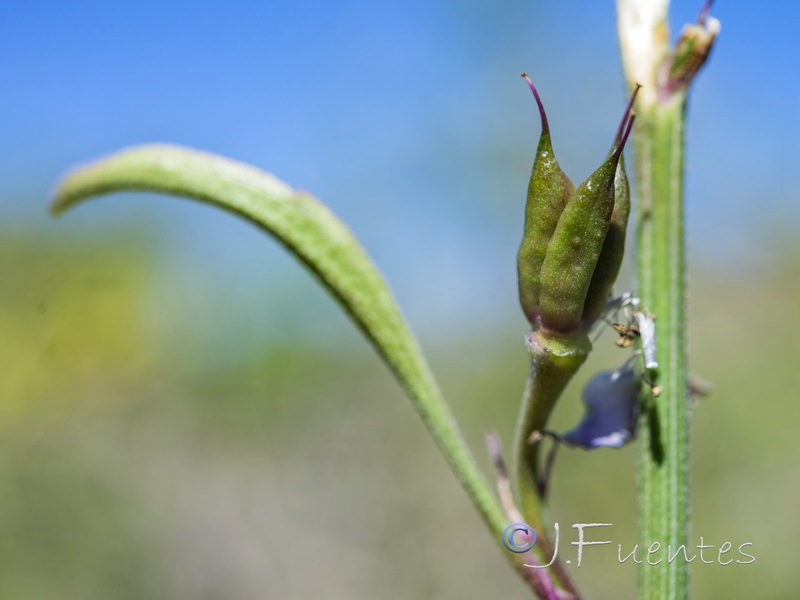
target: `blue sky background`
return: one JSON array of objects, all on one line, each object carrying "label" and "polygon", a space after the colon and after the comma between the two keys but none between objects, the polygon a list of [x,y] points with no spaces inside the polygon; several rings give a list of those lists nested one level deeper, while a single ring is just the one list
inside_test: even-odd
[{"label": "blue sky background", "polygon": [[[454,0],[390,2],[144,2],[131,3],[85,2],[3,2],[0,18],[0,232],[25,231],[48,240],[140,229],[163,258],[166,290],[176,279],[185,283],[173,301],[190,316],[204,303],[244,297],[260,303],[269,289],[271,307],[283,315],[266,327],[277,335],[291,317],[279,307],[303,302],[329,316],[337,312],[284,252],[250,227],[211,209],[152,197],[92,203],[54,223],[46,214],[48,196],[66,167],[128,145],[158,140],[186,144],[250,162],[315,195],[333,208],[353,229],[384,271],[411,319],[437,332],[466,324],[489,327],[517,313],[514,265],[521,229],[525,190],[539,129],[535,105],[518,73],[528,71],[538,85],[549,114],[558,158],[573,179],[583,180],[605,155],[625,102],[612,2]],[[722,33],[709,67],[702,73],[691,98],[688,137],[687,195],[690,260],[737,277],[766,266],[779,246],[793,243],[799,216],[796,181],[800,94],[797,4],[719,1],[712,12],[722,21]],[[684,22],[695,20],[700,1],[673,2],[673,37]]]}]

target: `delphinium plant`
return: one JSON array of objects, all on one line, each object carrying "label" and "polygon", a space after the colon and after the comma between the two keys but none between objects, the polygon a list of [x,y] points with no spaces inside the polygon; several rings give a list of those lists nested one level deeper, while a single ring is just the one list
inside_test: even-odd
[{"label": "delphinium plant", "polygon": [[[640,538],[645,547],[654,539],[676,547],[688,540],[688,424],[684,308],[684,259],[682,202],[683,132],[688,87],[707,57],[720,25],[703,9],[698,24],[687,27],[674,49],[668,45],[667,0],[618,0],[619,32],[630,98],[607,156],[588,178],[576,187],[557,164],[543,102],[533,82],[526,76],[541,118],[541,131],[528,190],[523,237],[517,259],[520,305],[532,329],[525,341],[531,364],[513,442],[514,469],[507,470],[497,435],[487,435],[487,447],[495,468],[491,485],[479,468],[384,280],[346,226],[318,200],[253,167],[211,154],[176,146],[154,145],[131,148],[70,173],[59,186],[52,212],[58,214],[90,198],[121,191],[148,191],[195,199],[241,216],[276,238],[305,265],[352,319],[399,381],[504,555],[537,597],[549,600],[581,597],[558,558],[547,511],[547,491],[559,443],[585,448],[620,447],[639,434],[638,482]],[[618,368],[595,375],[584,390],[585,418],[573,429],[561,435],[547,429],[550,413],[592,348],[593,333],[620,313],[629,317],[614,324],[620,346],[633,348]],[[622,153],[630,136],[634,144],[637,277],[636,293],[612,293],[624,252],[632,196]],[[687,563],[676,561],[639,571],[639,599],[688,598]]]}]

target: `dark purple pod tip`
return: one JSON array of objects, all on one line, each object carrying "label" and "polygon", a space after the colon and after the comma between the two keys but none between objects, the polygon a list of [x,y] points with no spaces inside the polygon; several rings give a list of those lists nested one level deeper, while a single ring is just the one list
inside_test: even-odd
[{"label": "dark purple pod tip", "polygon": [[548,135],[550,134],[548,121],[544,107],[537,90],[527,73],[522,73],[521,75],[525,80],[534,96],[540,115],[542,130]]},{"label": "dark purple pod tip", "polygon": [[569,445],[581,447],[588,450],[601,447],[620,448],[634,437],[638,413],[638,394],[640,386],[640,378],[638,373],[626,366],[614,371],[598,373],[585,387],[583,397],[586,413],[580,424],[561,437]]},{"label": "dark purple pod tip", "polygon": [[630,120],[633,116],[633,107],[638,93],[642,86],[638,82],[635,86],[628,104],[625,113],[616,133],[614,142],[615,148],[622,140]]}]

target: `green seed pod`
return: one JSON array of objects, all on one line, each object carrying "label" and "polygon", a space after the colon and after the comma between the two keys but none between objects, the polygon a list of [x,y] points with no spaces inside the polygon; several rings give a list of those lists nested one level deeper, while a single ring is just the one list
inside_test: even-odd
[{"label": "green seed pod", "polygon": [[[595,322],[602,312],[612,292],[613,285],[619,273],[624,254],[627,225],[630,209],[630,188],[624,164],[624,157],[621,153],[615,176],[615,200],[608,231],[589,287],[584,305],[583,323],[587,328]],[[618,129],[612,150],[612,154],[622,141],[636,96],[641,86],[637,85],[629,102],[626,113]]]},{"label": "green seed pod", "polygon": [[541,279],[541,270],[547,251],[548,244],[556,228],[560,216],[569,198],[574,190],[574,185],[560,167],[554,155],[548,122],[543,105],[535,87],[527,75],[523,74],[535,98],[540,114],[542,131],[538,146],[528,189],[523,239],[518,254],[518,274],[520,303],[528,320],[534,328],[538,328],[538,320],[540,309]]},{"label": "green seed pod", "polygon": [[540,312],[541,325],[545,330],[564,335],[568,335],[578,330],[581,324],[586,298],[608,231],[615,204],[615,182],[618,163],[634,119],[632,116],[628,121],[622,139],[610,156],[593,174],[576,189],[567,202],[548,246],[541,273]]}]

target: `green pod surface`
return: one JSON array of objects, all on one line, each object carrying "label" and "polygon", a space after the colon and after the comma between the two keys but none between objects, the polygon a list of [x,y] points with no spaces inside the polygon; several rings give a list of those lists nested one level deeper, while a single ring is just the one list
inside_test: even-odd
[{"label": "green pod surface", "polygon": [[547,249],[541,272],[540,316],[542,328],[555,334],[568,335],[580,329],[586,299],[609,228],[615,204],[615,184],[618,162],[633,121],[632,117],[628,122],[623,139],[608,159],[585,181],[573,193],[562,213]]},{"label": "green pod surface", "polygon": [[523,74],[535,98],[540,113],[542,130],[532,170],[527,197],[523,238],[519,250],[517,263],[520,304],[526,317],[533,327],[537,329],[540,310],[541,280],[541,270],[546,255],[549,242],[556,228],[561,214],[574,190],[574,185],[560,167],[554,155],[549,126],[544,108],[537,91],[530,79]]},{"label": "green pod surface", "polygon": [[620,270],[624,254],[628,219],[630,211],[630,193],[629,184],[622,159],[620,159],[615,176],[615,202],[607,233],[586,297],[582,319],[584,325],[588,328],[597,320],[602,313],[608,300],[612,294],[612,289]]},{"label": "green pod surface", "polygon": [[[613,286],[619,273],[624,255],[627,226],[631,206],[629,181],[625,170],[624,157],[621,153],[616,171],[614,183],[615,189],[615,201],[608,230],[586,297],[583,314],[583,325],[588,328],[597,320],[602,313],[608,300],[612,294]],[[612,154],[622,142],[634,102],[640,86],[636,86],[616,135]]]}]

